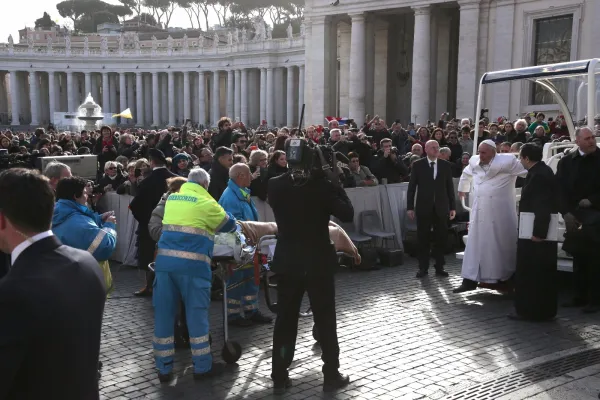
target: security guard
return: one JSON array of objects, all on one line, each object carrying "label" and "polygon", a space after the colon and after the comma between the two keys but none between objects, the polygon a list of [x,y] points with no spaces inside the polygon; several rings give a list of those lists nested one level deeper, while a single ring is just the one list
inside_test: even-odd
[{"label": "security guard", "polygon": [[[272,319],[259,311],[258,295],[259,286],[254,283],[254,267],[252,263],[236,271],[228,282],[228,286],[235,286],[228,293],[228,320],[230,324],[240,326],[249,326],[255,323],[260,324],[272,323]],[[250,195],[250,187],[253,177],[248,166],[244,164],[239,163],[233,165],[229,170],[229,179],[227,187],[219,199],[219,203],[226,211],[231,213],[237,220],[248,221],[258,221],[259,217],[258,212]]]},{"label": "security guard", "polygon": [[156,278],[154,284],[153,304],[155,309],[155,332],[153,342],[156,364],[159,371],[158,375],[161,382],[169,382],[173,376],[174,336],[174,325],[176,313],[180,298],[184,301],[187,317],[195,379],[199,379],[210,373],[215,374],[217,365],[213,366],[209,340],[209,317],[210,293],[212,274],[210,266],[214,245],[214,236],[216,232],[233,232],[236,228],[235,218],[223,210],[207,191],[210,179],[206,171],[198,167],[189,172],[188,182],[182,185],[179,193],[171,194],[166,201],[162,235],[158,245],[158,250],[155,265]]}]

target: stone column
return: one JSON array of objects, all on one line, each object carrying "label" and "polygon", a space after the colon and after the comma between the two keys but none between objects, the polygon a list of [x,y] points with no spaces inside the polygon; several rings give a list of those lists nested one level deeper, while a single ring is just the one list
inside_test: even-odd
[{"label": "stone column", "polygon": [[148,126],[152,124],[153,120],[152,121],[153,115],[152,116],[153,108],[152,85],[152,76],[147,74],[143,74],[144,92],[144,126]]},{"label": "stone column", "polygon": [[83,86],[85,87],[84,94],[84,99],[89,95],[87,94],[91,94],[92,90],[92,85],[91,72],[84,72],[85,85]]},{"label": "stone column", "polygon": [[92,75],[91,76],[91,81],[92,85],[91,90],[92,97],[93,97],[96,103],[100,103],[100,93],[99,89],[98,78],[99,76],[96,74]]},{"label": "stone column", "polygon": [[[126,77],[125,73],[121,72],[120,74],[119,72],[119,86],[120,110],[114,112],[119,112],[124,110],[129,107],[128,105],[127,98]],[[121,117],[121,124],[123,124],[127,122],[125,118]]]},{"label": "stone column", "polygon": [[[108,73],[104,72],[102,74],[102,113],[110,113],[110,103],[109,88]],[[67,73],[67,93],[69,97],[70,91],[69,89],[71,85],[69,83],[69,73]],[[71,107],[70,99],[68,102],[69,108]],[[73,110],[68,110],[71,111]]]},{"label": "stone column", "polygon": [[56,100],[55,79],[55,75],[53,71],[48,71],[48,90],[49,96],[48,94],[49,114],[49,121],[54,124],[54,113],[56,110]]},{"label": "stone column", "polygon": [[107,112],[117,113],[121,112],[120,111],[118,106],[117,108],[117,101],[116,78],[114,74],[109,74],[109,80],[110,102],[110,110]]},{"label": "stone column", "polygon": [[286,106],[287,104],[286,113],[286,125],[289,127],[293,127],[295,120],[295,115],[294,110],[295,102],[294,79],[294,75],[295,67],[290,65],[287,69],[287,84],[286,89],[287,93],[287,97]]},{"label": "stone column", "polygon": [[134,75],[130,73],[126,73],[127,98],[127,104],[130,109],[135,107],[135,89],[134,91],[135,84],[134,79]]},{"label": "stone column", "polygon": [[[411,121],[415,122],[419,124],[423,124],[430,119],[429,110],[430,80],[430,34],[431,26],[430,22],[431,16],[431,11],[428,5],[423,7],[413,7],[415,14],[415,22],[413,52],[412,80],[411,97]],[[416,122],[413,119],[416,114]]]},{"label": "stone column", "polygon": [[39,95],[38,97],[39,85],[38,76],[35,70],[29,73],[29,89],[31,112],[31,120],[30,125],[33,126],[39,125]]},{"label": "stone column", "polygon": [[143,91],[143,79],[142,72],[136,72],[136,107],[137,111],[136,120],[136,126],[143,126],[144,120],[144,114]]},{"label": "stone column", "polygon": [[15,126],[20,124],[20,89],[18,83],[18,75],[17,71],[13,70],[10,73],[10,86],[11,102],[12,120],[11,125]]},{"label": "stone column", "polygon": [[184,121],[191,118],[190,92],[190,80],[189,71],[183,71],[183,93],[184,99],[183,103],[184,111]]},{"label": "stone column", "polygon": [[199,119],[198,124],[207,127],[206,114],[206,80],[205,73],[201,70],[198,74],[198,95]]},{"label": "stone column", "polygon": [[220,112],[220,71],[213,71],[213,79],[212,84],[213,88],[212,93],[212,107],[211,105],[212,113],[212,122],[211,120],[213,126],[217,126],[218,121],[221,117]]},{"label": "stone column", "polygon": [[[77,111],[76,107],[74,103],[73,87],[74,85],[73,76],[73,72],[71,71],[67,71],[66,75],[67,75],[66,85],[67,103],[68,112],[73,113]],[[108,86],[108,82],[107,80],[106,85]],[[106,101],[108,105],[108,98]],[[108,88],[107,89],[107,96],[108,94]]]},{"label": "stone column", "polygon": [[168,71],[168,89],[167,87],[168,95],[168,124],[174,127],[176,118],[175,109],[175,77],[173,71]]},{"label": "stone column", "polygon": [[302,109],[304,104],[305,92],[304,94],[305,88],[305,69],[304,65],[300,65],[299,68],[299,74],[298,97],[298,103],[299,107],[298,114],[298,123],[300,123],[300,119],[302,115]]},{"label": "stone column", "polygon": [[340,22],[338,25],[338,32],[339,40],[338,44],[339,48],[340,67],[339,72],[339,116],[344,117],[349,116],[349,79],[351,66],[350,65],[351,39],[351,26],[345,22]]},{"label": "stone column", "polygon": [[228,71],[227,86],[227,116],[230,118],[234,118],[234,73],[233,69]]},{"label": "stone column", "polygon": [[234,92],[235,92],[234,99],[234,118],[237,122],[241,120],[241,101],[240,103],[241,97],[241,71],[236,69],[235,74],[235,85]]},{"label": "stone column", "polygon": [[267,68],[266,98],[266,117],[268,126],[275,126],[274,100],[274,72],[273,68]]},{"label": "stone column", "polygon": [[365,42],[365,16],[362,14],[351,14],[352,21],[351,34],[350,62],[351,66],[350,71],[349,98],[349,117],[353,118],[358,126],[363,125],[365,116],[366,77]]},{"label": "stone column", "polygon": [[160,106],[159,99],[160,99],[159,94],[159,79],[158,72],[152,72],[152,115],[152,126],[156,127],[160,126],[160,109],[159,104]]},{"label": "stone column", "polygon": [[[503,29],[503,24],[497,22],[495,25],[495,32],[493,38],[494,42],[494,46],[488,50],[494,51],[493,62],[493,71],[507,70],[512,68],[512,51],[507,51],[506,46],[507,43],[513,43],[514,33],[513,29]],[[492,84],[493,92],[487,92],[494,95],[487,97],[491,99],[489,116],[510,116],[510,104],[511,82],[500,82]],[[515,0],[496,1],[496,21],[513,21],[515,17]],[[596,2],[596,6],[600,13],[600,2]],[[600,26],[600,24],[594,23],[593,26]],[[589,36],[597,38],[595,40],[600,40],[597,36]]]},{"label": "stone column", "polygon": [[241,122],[247,125],[249,124],[248,117],[248,69],[242,69],[240,75],[241,73],[240,96],[240,116]]},{"label": "stone column", "polygon": [[457,103],[456,118],[472,118],[476,121],[478,112],[475,108],[477,99],[477,57],[479,26],[479,0],[459,0],[460,14],[459,39],[457,87]]},{"label": "stone column", "polygon": [[266,102],[267,92],[267,72],[266,68],[261,68],[260,71],[260,122],[266,119],[266,108],[267,100]]},{"label": "stone column", "polygon": [[285,112],[286,110],[285,101],[286,103],[286,93],[284,71],[285,73],[285,68],[279,67],[274,69],[274,73],[273,96],[274,112],[275,126],[284,126],[286,122]]},{"label": "stone column", "polygon": [[169,79],[167,74],[159,74],[160,98],[161,108],[160,115],[160,119],[161,125],[165,125],[169,118],[169,102],[168,91],[169,93],[168,85]]}]

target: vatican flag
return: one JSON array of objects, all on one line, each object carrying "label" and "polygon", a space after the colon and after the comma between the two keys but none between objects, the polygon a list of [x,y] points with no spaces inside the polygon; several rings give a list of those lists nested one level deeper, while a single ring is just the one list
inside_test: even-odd
[{"label": "vatican flag", "polygon": [[112,116],[113,118],[120,117],[128,119],[132,119],[132,115],[130,110],[128,107],[127,109],[118,114],[115,114]]}]

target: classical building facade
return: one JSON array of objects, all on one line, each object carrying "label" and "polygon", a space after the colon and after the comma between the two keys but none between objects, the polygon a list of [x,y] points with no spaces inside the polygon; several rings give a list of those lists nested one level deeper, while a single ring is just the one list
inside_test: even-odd
[{"label": "classical building facade", "polygon": [[[203,125],[213,125],[223,114],[256,126],[264,119],[272,126],[298,124],[302,104],[306,104],[304,123],[322,123],[325,116],[353,117],[360,125],[368,114],[382,116],[389,124],[394,120],[423,122],[436,119],[444,112],[461,117],[475,117],[480,111],[475,109],[479,78],[484,72],[574,60],[600,57],[600,0],[465,0],[451,1],[399,0],[306,0],[305,23],[300,32],[289,33],[286,39],[271,39],[265,28],[232,37],[186,33],[136,36],[80,39],[65,38],[39,46],[34,43],[0,45],[0,123],[42,125],[51,121],[55,112],[73,112],[89,91],[107,113],[117,113],[129,106],[139,126],[161,126],[181,123],[188,118]],[[519,114],[529,111],[557,112],[558,108],[540,88],[516,81],[486,87],[484,103],[491,117],[504,116],[513,119]],[[566,93],[570,101],[574,101],[572,93]]]}]

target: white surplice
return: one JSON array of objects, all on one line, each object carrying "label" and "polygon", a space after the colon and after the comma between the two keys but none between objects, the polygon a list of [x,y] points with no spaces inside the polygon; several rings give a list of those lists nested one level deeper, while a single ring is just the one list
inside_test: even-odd
[{"label": "white surplice", "polygon": [[518,235],[518,230],[515,183],[518,176],[525,176],[527,172],[516,157],[512,154],[496,154],[492,161],[486,166],[481,166],[479,156],[470,157],[469,165],[463,170],[458,187],[459,192],[470,192],[472,201],[467,245],[464,254],[462,268],[462,277],[473,281],[485,283],[494,283],[507,280],[512,276],[516,269],[516,255]]}]

